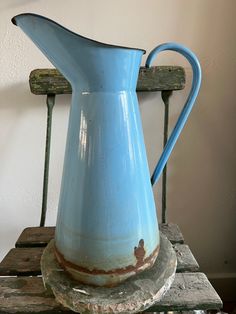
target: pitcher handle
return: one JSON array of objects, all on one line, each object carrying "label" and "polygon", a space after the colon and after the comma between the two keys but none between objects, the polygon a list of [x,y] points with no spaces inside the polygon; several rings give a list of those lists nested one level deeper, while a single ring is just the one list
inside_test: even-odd
[{"label": "pitcher handle", "polygon": [[192,68],[193,73],[192,84],[191,89],[185,104],[182,110],[175,126],[167,142],[159,160],[151,177],[151,182],[153,186],[156,183],[160,176],[166,164],[168,159],[179,136],[184,126],[191,111],[199,91],[201,83],[201,68],[198,60],[194,53],[186,47],[176,43],[165,43],[158,46],[151,51],[147,59],[145,67],[150,67],[153,60],[156,56],[159,53],[166,50],[170,50],[178,52],[184,56],[189,62]]}]

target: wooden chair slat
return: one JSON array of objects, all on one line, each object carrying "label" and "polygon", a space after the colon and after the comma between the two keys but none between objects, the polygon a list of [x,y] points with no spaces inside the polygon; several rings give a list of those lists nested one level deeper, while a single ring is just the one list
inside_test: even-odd
[{"label": "wooden chair slat", "polygon": [[15,244],[16,249],[17,248],[36,247],[45,247],[54,236],[55,231],[55,227],[29,227],[24,229]]},{"label": "wooden chair slat", "polygon": [[[0,277],[0,293],[1,297],[0,308],[0,313],[40,313],[44,312],[51,313],[73,313],[59,304],[51,293],[44,288],[42,278],[40,277]],[[177,273],[174,281],[171,287],[162,300],[148,310],[160,312],[164,311],[191,310],[205,310],[209,309],[213,310],[222,308],[222,303],[219,297],[203,273]]]},{"label": "wooden chair slat", "polygon": [[[154,66],[149,68],[141,67],[140,69],[137,86],[137,92],[146,91],[162,91],[169,90],[171,91],[184,89],[185,85],[185,72],[183,67],[179,66]],[[34,69],[30,74],[29,80],[30,88],[31,92],[36,95],[61,94],[71,94],[72,92],[71,85],[60,72],[56,69]]]},{"label": "wooden chair slat", "polygon": [[188,245],[184,244],[182,244],[176,243],[178,244],[174,244],[173,246],[175,250],[177,258],[177,272],[195,272],[199,270],[199,265],[196,260],[191,251]]},{"label": "wooden chair slat", "polygon": [[[9,252],[5,257],[0,264],[0,276],[16,276],[14,275],[23,276],[33,276],[41,274],[40,263],[41,256],[45,247],[30,247],[28,248],[12,248]],[[175,244],[174,248],[177,254],[177,272],[198,271],[199,267],[188,246],[183,244]]]},{"label": "wooden chair slat", "polygon": [[172,244],[174,244],[178,243],[183,244],[184,242],[184,238],[182,233],[180,230],[179,226],[176,224],[171,223],[168,223],[164,224],[160,224],[159,226],[160,230],[169,240]]},{"label": "wooden chair slat", "polygon": [[40,261],[44,248],[45,247],[35,247],[31,248],[14,248],[9,251],[0,264],[0,276],[33,276],[40,275],[41,273],[40,265]]},{"label": "wooden chair slat", "polygon": [[170,289],[159,303],[150,308],[149,307],[149,311],[158,312],[177,311],[202,310],[219,310],[222,306],[222,302],[215,290],[212,286],[204,273],[179,273],[175,275],[175,279]]}]

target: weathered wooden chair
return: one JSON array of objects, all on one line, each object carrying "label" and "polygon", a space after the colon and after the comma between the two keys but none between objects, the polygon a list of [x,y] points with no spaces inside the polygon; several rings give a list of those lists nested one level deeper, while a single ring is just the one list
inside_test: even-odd
[{"label": "weathered wooden chair", "polygon": [[[56,69],[39,69],[31,72],[30,77],[30,86],[31,92],[37,95],[46,95],[48,112],[45,157],[44,177],[42,207],[41,218],[39,227],[29,227],[23,230],[15,245],[9,252],[0,264],[0,278],[0,313],[72,313],[72,312],[64,308],[57,302],[52,294],[44,289],[40,267],[40,259],[45,246],[54,236],[55,227],[44,227],[47,208],[47,199],[49,168],[51,130],[53,109],[55,100],[57,94],[71,94],[71,86],[61,74]],[[191,252],[189,247],[184,242],[184,238],[177,224],[167,223],[166,216],[166,173],[167,169],[165,168],[162,178],[162,221],[160,225],[160,229],[168,238],[171,242],[176,252],[178,261],[176,277],[171,288],[160,302],[148,310],[148,312],[203,310],[219,310],[222,306],[222,302],[204,273],[199,272],[199,266]],[[185,85],[185,73],[183,67],[173,66],[163,66],[161,67],[153,67],[149,69],[141,68],[137,87],[137,91],[160,91],[165,106],[164,127],[164,146],[167,140],[168,132],[169,99],[172,92],[183,89]]]}]

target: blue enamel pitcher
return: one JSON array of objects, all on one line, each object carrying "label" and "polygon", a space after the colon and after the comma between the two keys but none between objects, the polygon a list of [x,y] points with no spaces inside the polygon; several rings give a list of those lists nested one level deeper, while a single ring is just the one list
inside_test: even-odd
[{"label": "blue enamel pitcher", "polygon": [[196,99],[200,87],[201,71],[197,58],[190,50],[176,43],[169,43],[158,46],[149,54],[145,65],[149,68],[157,54],[164,50],[172,50],[180,53],[186,57],[192,66],[193,74],[192,88],[175,127],[156,166],[151,181],[147,160],[136,90],[137,79],[144,50],[105,44],[76,34],[47,18],[38,15],[26,13],[16,16],[11,20],[23,30],[67,79],[72,84],[72,104],[70,112],[68,131],[55,236],[55,254],[61,265],[76,279],[84,283],[101,286],[112,286],[139,272],[151,267],[157,258],[159,249],[159,231],[152,186],[159,178]]}]

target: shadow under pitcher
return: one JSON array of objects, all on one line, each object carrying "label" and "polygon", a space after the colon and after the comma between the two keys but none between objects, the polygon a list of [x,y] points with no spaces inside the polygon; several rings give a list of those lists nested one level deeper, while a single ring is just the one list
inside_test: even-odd
[{"label": "shadow under pitcher", "polygon": [[12,21],[24,31],[71,84],[73,90],[60,195],[55,238],[55,253],[61,265],[76,279],[84,283],[100,286],[113,286],[131,276],[152,266],[157,258],[159,249],[159,231],[152,186],[158,180],[192,108],[200,88],[201,70],[197,58],[187,47],[174,43],[168,43],[157,46],[148,56],[145,66],[150,67],[157,54],[165,50],[172,50],[178,52],[187,58],[193,70],[193,78],[191,91],[154,171],[151,181],[147,160],[136,91],[136,87],[141,60],[146,50],[105,44],[79,35],[63,27],[50,19],[34,14],[26,13],[14,17]]}]

